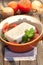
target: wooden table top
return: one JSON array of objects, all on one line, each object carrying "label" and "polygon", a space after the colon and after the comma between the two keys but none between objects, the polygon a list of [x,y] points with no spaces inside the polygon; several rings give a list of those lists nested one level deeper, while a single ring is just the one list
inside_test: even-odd
[{"label": "wooden table top", "polygon": [[[0,65],[27,65],[25,64],[30,65],[43,65],[43,41],[39,41],[41,42],[37,45],[37,56],[36,61],[33,62],[33,63],[28,61],[4,61],[4,46],[2,42],[0,40]],[[32,16],[34,16],[34,17],[39,19],[41,22],[42,24],[43,22],[43,15],[41,14],[40,18],[39,15],[35,13],[33,13]],[[3,19],[0,14],[0,21],[4,20]],[[2,0],[0,0],[0,3],[2,3]],[[8,0],[6,0],[6,1],[7,1]],[[30,14],[29,13],[29,15],[30,15]],[[34,62],[35,62],[36,63],[34,63]]]}]

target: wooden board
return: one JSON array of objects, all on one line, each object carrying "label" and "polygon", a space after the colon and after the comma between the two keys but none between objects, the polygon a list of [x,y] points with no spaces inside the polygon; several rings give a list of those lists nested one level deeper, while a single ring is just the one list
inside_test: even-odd
[{"label": "wooden board", "polygon": [[40,44],[40,41],[37,47],[38,47],[38,49],[37,60],[38,65],[43,65],[43,42],[42,40]]},{"label": "wooden board", "polygon": [[19,62],[18,61],[14,61],[8,62],[10,61],[4,61],[4,65],[19,65]]}]

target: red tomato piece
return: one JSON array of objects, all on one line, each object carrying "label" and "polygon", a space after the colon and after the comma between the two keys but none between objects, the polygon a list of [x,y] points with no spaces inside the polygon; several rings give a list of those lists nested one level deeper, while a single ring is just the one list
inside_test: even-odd
[{"label": "red tomato piece", "polygon": [[20,2],[18,4],[19,9],[23,12],[29,12],[31,9],[31,2],[28,0],[20,0]]},{"label": "red tomato piece", "polygon": [[38,33],[38,29],[36,27],[36,32],[34,33]]},{"label": "red tomato piece", "polygon": [[18,25],[14,23],[13,23],[8,26],[11,28],[16,27]]},{"label": "red tomato piece", "polygon": [[6,23],[3,25],[2,32],[3,33],[4,33],[9,30],[9,25],[10,24]]},{"label": "red tomato piece", "polygon": [[32,38],[33,40],[37,38],[39,35],[38,33],[35,33],[34,37]]},{"label": "red tomato piece", "polygon": [[8,7],[11,7],[14,11],[15,12],[19,11],[18,10],[18,6],[17,2],[13,1],[12,1],[8,3]]}]

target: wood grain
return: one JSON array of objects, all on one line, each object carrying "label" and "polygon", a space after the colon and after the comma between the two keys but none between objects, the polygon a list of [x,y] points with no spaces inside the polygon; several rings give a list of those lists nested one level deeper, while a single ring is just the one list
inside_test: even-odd
[{"label": "wood grain", "polygon": [[19,61],[4,61],[4,65],[19,65]]},{"label": "wood grain", "polygon": [[2,50],[3,46],[2,48],[2,43],[0,41],[0,65],[3,65],[3,55]]},{"label": "wood grain", "polygon": [[39,42],[39,43],[37,47],[38,48],[37,51],[38,49],[37,60],[38,65],[43,65],[43,41]]},{"label": "wood grain", "polygon": [[20,65],[36,65],[36,60],[32,61],[20,61]]}]

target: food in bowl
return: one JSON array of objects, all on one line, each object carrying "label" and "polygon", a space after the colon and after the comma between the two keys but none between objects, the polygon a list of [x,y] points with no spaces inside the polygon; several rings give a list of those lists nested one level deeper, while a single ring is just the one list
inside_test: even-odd
[{"label": "food in bowl", "polygon": [[[38,44],[39,41],[41,40],[43,34],[43,26],[42,23],[38,20],[37,19],[31,16],[27,16],[27,15],[17,15],[17,16],[12,16],[12,17],[10,17],[2,21],[0,24],[0,39],[6,47],[7,46],[7,48],[9,48],[11,51],[13,51],[13,52],[26,52],[26,51],[29,51],[32,50],[33,48],[36,47],[37,44]],[[7,37],[5,37],[5,33],[7,33],[8,31],[12,30],[14,27],[16,27],[24,22],[33,26],[32,28],[30,28],[30,30],[27,29],[24,31],[24,35],[22,37],[23,38],[23,41],[22,40],[20,42],[17,43],[16,41],[10,42],[10,40],[7,40]],[[30,33],[30,36],[32,36],[32,38],[29,37],[29,41],[27,37],[29,32],[32,30],[34,32]],[[25,35],[25,33],[27,34]],[[23,27],[24,25],[22,26]],[[33,27],[35,27],[33,28]],[[36,28],[34,29],[34,28]],[[35,33],[33,34],[33,33]],[[20,31],[20,30],[19,31]],[[18,33],[18,32],[17,32]],[[13,33],[12,33],[13,34]],[[32,35],[31,35],[32,34]],[[25,37],[25,38],[24,38]]]},{"label": "food in bowl", "polygon": [[3,25],[2,32],[2,38],[7,41],[9,42],[18,43],[16,44],[21,44],[29,42],[35,39],[39,36],[39,33],[35,26],[30,24],[26,22],[23,22],[17,25],[16,23],[14,23],[10,24],[6,23]]}]

